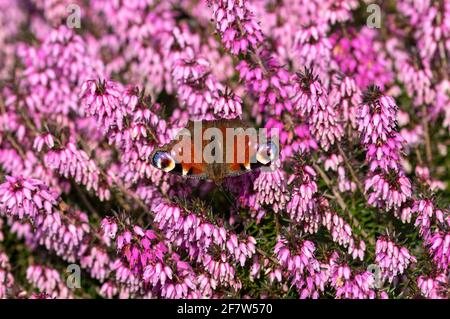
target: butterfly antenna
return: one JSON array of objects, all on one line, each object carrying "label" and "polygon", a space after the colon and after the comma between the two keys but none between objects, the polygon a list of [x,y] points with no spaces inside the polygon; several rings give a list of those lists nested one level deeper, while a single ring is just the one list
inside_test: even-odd
[{"label": "butterfly antenna", "polygon": [[223,186],[223,184],[222,184],[218,185],[218,186],[222,193],[229,203],[231,205],[233,205],[235,203],[233,199],[230,197],[228,192]]},{"label": "butterfly antenna", "polygon": [[218,190],[217,188],[214,188],[213,192],[208,204],[210,205],[208,206],[212,206],[213,202]]}]

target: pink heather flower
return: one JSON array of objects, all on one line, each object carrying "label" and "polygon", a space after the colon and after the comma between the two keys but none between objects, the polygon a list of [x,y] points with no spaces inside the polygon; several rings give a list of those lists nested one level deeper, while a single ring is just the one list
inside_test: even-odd
[{"label": "pink heather flower", "polygon": [[304,73],[298,73],[296,79],[296,84],[294,87],[295,94],[293,100],[294,109],[298,110],[302,116],[306,117],[310,125],[311,132],[324,150],[328,150],[335,142],[340,140],[343,134],[343,129],[341,124],[337,121],[336,108],[328,103],[328,96],[326,91],[318,79],[313,73],[311,69],[305,68]]},{"label": "pink heather flower", "polygon": [[162,107],[158,104],[152,102],[150,97],[146,95],[136,87],[131,86],[120,93],[118,99],[124,103],[124,109],[128,110],[128,113],[122,113],[125,117],[121,119],[122,126],[117,125],[111,126],[109,130],[103,132],[108,139],[110,144],[114,144],[120,149],[120,169],[115,168],[109,172],[112,179],[116,175],[128,182],[135,182],[140,178],[148,178],[158,185],[161,181],[162,173],[154,168],[150,162],[150,155],[156,145],[162,145],[168,143],[170,140],[169,132],[166,121],[156,114]]},{"label": "pink heather flower", "polygon": [[415,127],[411,129],[403,128],[399,131],[402,140],[403,140],[406,152],[407,151],[411,151],[409,150],[413,149],[422,143],[423,143],[424,139],[424,133],[423,126],[421,125],[416,125]]},{"label": "pink heather flower", "polygon": [[19,1],[8,1],[2,0],[0,3],[0,44],[2,48],[0,63],[0,79],[5,79],[9,77],[13,68],[15,59],[16,44],[10,40],[13,39],[19,34],[21,24],[26,20],[26,14],[22,9]]},{"label": "pink heather flower", "polygon": [[324,165],[325,171],[329,171],[329,170],[337,172],[339,168],[343,161],[343,159],[341,155],[331,154],[326,158],[324,160]]},{"label": "pink heather flower", "polygon": [[284,276],[288,278],[293,286],[295,286],[300,295],[300,298],[318,298],[321,292],[323,291],[328,278],[321,270],[321,266],[317,259],[315,258],[314,253],[316,249],[314,244],[310,241],[304,241],[296,247],[297,253],[291,252],[286,239],[281,238],[275,246],[274,251],[276,257],[280,264],[283,268]]},{"label": "pink heather flower", "polygon": [[307,165],[298,165],[295,173],[289,178],[288,183],[293,185],[293,188],[291,198],[287,204],[286,209],[291,219],[304,225],[304,231],[311,233],[316,233],[321,223],[321,216],[318,210],[317,203],[317,199],[315,198],[317,190],[316,177],[316,173],[312,167]]},{"label": "pink heather flower", "polygon": [[327,96],[326,92],[324,88],[318,79],[317,75],[314,75],[312,69],[305,68],[304,72],[301,72],[297,74],[295,87],[294,85],[295,94],[293,98],[293,106],[295,110],[300,111],[300,115],[307,115],[312,113],[316,109],[325,109],[327,104]]},{"label": "pink heather flower", "polygon": [[255,252],[256,240],[250,236],[244,239],[238,237],[234,234],[229,232],[223,227],[216,226],[196,215],[181,209],[180,207],[162,201],[151,208],[155,215],[155,222],[157,222],[160,228],[164,230],[168,237],[174,244],[188,248],[189,255],[193,258],[198,258],[203,259],[205,254],[212,248],[216,246],[226,250],[228,252],[227,259],[243,266],[249,258],[251,258]]},{"label": "pink heather flower", "polygon": [[409,179],[405,176],[397,176],[393,172],[390,177],[380,174],[376,174],[366,179],[365,184],[365,191],[367,192],[370,190],[368,201],[369,204],[378,207],[386,206],[387,209],[398,208],[410,198],[412,194],[411,184]]},{"label": "pink heather flower", "polygon": [[263,40],[263,35],[258,24],[249,8],[247,0],[209,0],[213,11],[213,17],[215,21],[217,30],[221,37],[226,49],[231,51],[235,56],[241,53],[245,54],[248,50],[257,48]]},{"label": "pink heather flower", "polygon": [[380,43],[377,38],[377,32],[366,26],[357,32],[354,28],[347,28],[345,35],[339,32],[332,35],[330,39],[333,47],[332,52],[332,59],[337,65],[337,69],[341,72],[354,78],[359,88],[364,89],[370,85],[374,84],[383,88],[393,82],[393,74],[390,66],[390,62],[386,56],[385,50],[382,49],[383,43]]},{"label": "pink heather flower", "polygon": [[338,0],[336,1],[332,1],[326,11],[326,18],[331,24],[340,23],[352,20],[352,10],[356,9],[359,5],[358,1],[354,0]]},{"label": "pink heather flower", "polygon": [[190,114],[197,120],[207,119],[211,119],[212,115],[214,99],[214,93],[218,90],[217,83],[210,75],[206,75],[206,76],[197,80],[191,80],[185,81],[179,85],[178,92],[179,90],[179,98],[186,107]]},{"label": "pink heather flower", "polygon": [[338,109],[338,115],[340,115],[345,124],[345,126],[349,126],[356,130],[357,126],[357,118],[358,108],[362,100],[362,93],[360,89],[356,84],[355,80],[347,76],[342,77],[344,78],[338,78],[337,85],[333,86],[329,96],[329,104],[333,105],[337,105]]},{"label": "pink heather flower", "polygon": [[[92,231],[86,214],[72,209],[65,210],[63,215],[53,206],[52,213],[42,214],[35,217],[33,221],[33,229],[26,221],[23,225],[20,221],[14,221],[11,226],[11,231],[20,238],[24,237],[27,244],[33,249],[39,244],[49,251],[53,252],[64,260],[72,263],[81,259],[81,266],[85,268],[92,267],[87,269],[93,277],[102,278],[101,273],[107,274],[106,265],[108,262],[108,256],[99,252],[103,249],[95,246],[88,247],[89,236]],[[89,254],[95,254],[92,260],[99,259],[99,265],[103,265],[103,270],[101,270],[92,263],[88,262]]]},{"label": "pink heather flower", "polygon": [[393,134],[388,136],[385,142],[386,143],[378,142],[375,144],[371,144],[367,146],[366,158],[370,165],[370,171],[375,171],[378,167],[386,171],[390,169],[395,170],[399,170],[400,165],[399,164],[400,160],[399,156],[399,152],[402,148],[402,144],[403,140],[400,134]]},{"label": "pink heather flower", "polygon": [[[186,47],[181,53],[173,70],[174,79],[175,78],[181,104],[185,106],[191,115],[198,119],[208,118],[212,116],[213,108],[215,114],[220,113],[220,108],[224,108],[224,100],[219,101],[221,92],[223,88],[214,75],[210,64],[205,58],[201,57],[201,53],[196,53],[193,47]],[[223,114],[217,114],[228,117],[229,110],[225,109]],[[236,112],[234,103],[232,103],[233,113]]]},{"label": "pink heather flower", "polygon": [[400,64],[398,79],[403,82],[405,86],[407,92],[410,97],[414,98],[414,106],[419,107],[423,104],[430,104],[434,101],[435,97],[435,92],[433,91],[431,82],[432,80],[432,74],[431,69],[427,68],[418,70],[412,65],[406,61]]},{"label": "pink heather flower", "polygon": [[381,271],[380,274],[382,282],[387,279],[391,284],[395,277],[404,273],[411,263],[416,263],[416,258],[410,254],[407,248],[397,245],[386,237],[379,237],[376,243],[376,249],[375,251],[376,255],[375,260]]},{"label": "pink heather flower", "polygon": [[435,103],[437,109],[444,113],[444,119],[443,126],[449,129],[450,129],[450,108],[447,106],[450,105],[450,99],[449,95],[450,89],[450,80],[443,80],[437,85],[436,90],[436,99]]},{"label": "pink heather flower", "polygon": [[425,238],[429,238],[432,222],[436,221],[440,223],[445,224],[444,216],[444,212],[441,210],[436,208],[435,205],[431,199],[422,199],[414,201],[412,208],[412,212],[418,214],[415,222],[415,226],[419,228],[419,233]]},{"label": "pink heather flower", "polygon": [[295,57],[299,66],[317,69],[319,75],[322,80],[327,80],[328,76],[327,71],[330,62],[332,46],[329,39],[326,34],[328,30],[328,24],[324,21],[318,18],[316,22],[312,22],[308,25],[299,28],[295,36],[294,43]]},{"label": "pink heather flower", "polygon": [[338,175],[338,187],[341,192],[353,192],[356,190],[357,186],[355,182],[354,182],[349,178],[345,169],[343,166],[339,166],[337,171]]},{"label": "pink heather flower", "polygon": [[72,299],[73,296],[58,272],[58,271],[52,268],[43,266],[36,265],[32,265],[27,268],[26,277],[29,283],[38,289],[40,293],[44,293],[48,295],[52,298],[61,299]]},{"label": "pink heather flower", "polygon": [[56,204],[56,194],[49,189],[45,184],[38,180],[29,178],[6,176],[6,182],[0,185],[0,214],[16,217],[20,219],[27,217],[34,219],[40,214],[44,213],[48,214],[52,214],[54,205]]},{"label": "pink heather flower", "polygon": [[432,191],[443,190],[446,188],[445,183],[439,180],[433,179],[431,177],[430,172],[428,167],[416,166],[415,171],[416,176],[429,186]]},{"label": "pink heather flower", "polygon": [[412,210],[410,206],[404,205],[406,206],[402,207],[399,213],[398,212],[394,215],[397,217],[404,223],[410,223],[412,218]]},{"label": "pink heather flower", "polygon": [[218,117],[227,119],[231,119],[242,116],[242,99],[236,95],[227,88],[223,91],[225,92],[219,91],[219,96],[214,103],[214,112]]},{"label": "pink heather flower", "polygon": [[330,208],[327,200],[323,198],[321,201],[321,208],[324,210],[322,218],[322,223],[325,228],[329,231],[333,241],[346,248],[349,255],[354,259],[358,259],[363,260],[366,248],[365,242],[361,240],[357,245],[355,238],[354,240],[352,229],[350,225],[341,217],[337,213],[330,210]]},{"label": "pink heather flower", "polygon": [[309,152],[318,148],[317,143],[311,134],[309,125],[293,122],[291,118],[287,118],[286,121],[277,120],[276,118],[269,118],[265,126],[268,129],[274,128],[278,130],[279,139],[281,146],[280,158],[283,159],[291,157],[298,153],[305,154],[309,153]]},{"label": "pink heather flower", "polygon": [[175,265],[177,280],[171,283],[167,284],[162,288],[161,295],[164,298],[177,298],[175,299],[186,298],[190,299],[193,298],[201,298],[206,295],[199,290],[197,286],[197,279],[193,270],[191,266],[187,262],[181,261],[180,256],[174,252],[171,257],[173,262],[177,265]]},{"label": "pink heather flower", "polygon": [[108,281],[101,286],[99,294],[103,297],[108,299],[112,299],[114,296],[118,294],[118,289],[114,282]]},{"label": "pink heather flower", "polygon": [[417,280],[417,285],[420,290],[422,295],[427,298],[434,299],[448,299],[448,289],[449,281],[448,276],[444,273],[439,273],[435,276],[419,276]]},{"label": "pink heather flower", "polygon": [[87,243],[91,230],[89,226],[89,222],[85,213],[75,210],[69,210],[63,214],[59,211],[39,217],[35,220],[34,231],[30,234],[25,234],[25,238],[45,247],[48,251],[52,251],[63,259],[69,262],[74,262],[78,260],[85,254],[88,247]]},{"label": "pink heather flower", "polygon": [[416,24],[418,19],[426,12],[430,5],[430,1],[406,0],[400,0],[397,4],[397,8],[402,11],[404,15],[410,19],[411,24]]},{"label": "pink heather flower", "polygon": [[48,133],[40,136],[37,136],[34,141],[33,147],[39,152],[41,151],[44,145],[45,145],[50,149],[52,149],[54,146],[54,139],[52,135]]},{"label": "pink heather flower", "polygon": [[14,278],[11,272],[11,268],[12,268],[8,257],[5,253],[0,251],[0,299],[6,299],[8,296],[8,291],[13,287],[14,283]]},{"label": "pink heather flower", "polygon": [[417,40],[417,45],[421,57],[425,62],[429,62],[440,50],[439,43],[443,43],[448,42],[450,27],[446,20],[450,15],[450,6],[445,1],[443,4],[437,3],[433,3],[420,15],[420,19],[415,36]]},{"label": "pink heather flower", "polygon": [[445,270],[449,270],[450,258],[450,233],[448,232],[446,233],[442,231],[436,231],[426,239],[426,245],[428,246],[429,250],[434,262],[439,269]]},{"label": "pink heather flower", "polygon": [[400,136],[396,131],[396,118],[397,106],[391,97],[383,95],[378,87],[371,87],[364,93],[363,104],[360,108],[358,128],[362,135],[362,142],[365,146],[367,150],[366,159],[369,163],[371,172],[366,179],[365,184],[365,192],[371,191],[368,200],[368,204],[380,207],[385,206],[387,209],[398,208],[411,197],[412,193],[410,180],[406,177],[399,163],[399,157],[402,147]]},{"label": "pink heather flower", "polygon": [[87,269],[92,277],[102,282],[106,279],[110,272],[110,265],[111,261],[109,256],[107,252],[100,248],[93,246],[88,253],[81,257],[80,261],[80,265],[83,269]]},{"label": "pink heather flower", "polygon": [[121,73],[126,81],[133,83],[141,83],[153,91],[157,95],[164,89],[173,94],[174,85],[171,73],[174,63],[178,56],[180,46],[184,44],[179,39],[180,28],[176,20],[177,14],[167,3],[155,3],[151,1],[136,3],[116,3],[100,0],[93,0],[90,4],[90,18],[103,27],[107,27],[111,31],[105,34],[97,41],[93,41],[107,56],[106,68],[109,74],[114,73]]},{"label": "pink heather flower", "polygon": [[387,141],[390,133],[394,131],[396,126],[396,113],[398,108],[395,102],[391,97],[383,95],[378,87],[370,87],[364,94],[363,99],[363,103],[360,109],[359,118],[359,130],[362,134],[362,140],[364,144],[368,145],[372,144],[383,143]]},{"label": "pink heather flower", "polygon": [[175,79],[184,81],[193,80],[197,80],[205,76],[206,73],[210,70],[210,66],[209,62],[205,59],[200,57],[196,59],[194,50],[190,47],[182,52],[179,58],[176,62],[172,72]]},{"label": "pink heather flower", "polygon": [[163,286],[165,284],[166,280],[166,278],[170,280],[174,277],[172,277],[173,272],[170,267],[164,265],[163,263],[158,262],[154,265],[150,264],[144,269],[143,278],[146,282],[151,282],[153,286],[156,286],[159,281]]},{"label": "pink heather flower", "polygon": [[375,298],[375,291],[373,291],[375,280],[372,273],[368,271],[357,273],[353,273],[348,265],[340,263],[338,254],[335,251],[330,259],[330,276],[331,286],[336,289],[336,298],[355,299],[371,299]]},{"label": "pink heather flower", "polygon": [[282,273],[280,269],[281,268],[277,268],[272,271],[273,270],[270,270],[269,275],[269,281],[272,283],[277,281],[278,282],[282,282]]},{"label": "pink heather flower", "polygon": [[135,274],[141,274],[148,264],[157,260],[162,260],[163,257],[167,249],[163,244],[156,241],[156,234],[151,230],[144,230],[138,226],[134,226],[132,230],[127,230],[116,237],[116,245],[128,268]]},{"label": "pink heather flower", "polygon": [[100,183],[100,172],[95,161],[88,156],[83,150],[79,150],[75,144],[69,142],[66,146],[50,150],[45,154],[44,159],[45,165],[53,170],[57,170],[59,174],[65,177],[72,177],[78,183],[86,186],[87,190],[93,189],[99,193],[100,199],[110,199],[110,191],[106,189],[102,191]]},{"label": "pink heather flower", "polygon": [[115,239],[116,235],[118,231],[118,226],[114,218],[108,217],[101,220],[101,226],[103,233],[103,239],[109,246],[111,242],[111,239]]},{"label": "pink heather flower", "polygon": [[126,110],[122,103],[121,96],[121,89],[116,83],[109,81],[101,81],[87,80],[82,86],[80,95],[82,104],[86,113],[96,118],[99,127],[102,127],[105,132],[108,132],[113,126],[117,126],[122,130],[123,124],[123,119],[126,114]]},{"label": "pink heather flower", "polygon": [[32,0],[39,9],[43,10],[45,17],[50,21],[56,24],[57,23],[63,21],[67,18],[67,7],[72,4],[80,5],[79,1],[72,2],[69,0]]},{"label": "pink heather flower", "polygon": [[314,111],[310,120],[311,127],[311,131],[314,136],[324,150],[328,150],[336,142],[340,141],[343,135],[343,129],[341,124],[337,120],[336,113],[336,109],[327,103],[326,107],[322,109],[318,109]]},{"label": "pink heather flower", "polygon": [[254,182],[254,189],[256,193],[256,202],[261,206],[266,205],[270,205],[274,211],[276,213],[280,212],[285,206],[289,198],[286,188],[286,182],[285,177],[282,170],[278,168],[271,172],[261,172]]},{"label": "pink heather flower", "polygon": [[253,258],[252,265],[250,271],[250,279],[251,281],[255,281],[255,279],[259,279],[261,275],[261,264],[257,255],[256,254]]},{"label": "pink heather flower", "polygon": [[[17,49],[17,53],[26,67],[22,72],[20,85],[22,93],[27,96],[24,100],[26,108],[31,112],[38,111],[43,114],[49,115],[60,114],[66,115],[71,111],[79,114],[78,97],[82,83],[87,79],[102,76],[103,72],[102,64],[94,52],[89,52],[85,39],[77,35],[71,29],[61,26],[46,33],[40,46],[23,46]],[[36,117],[41,114],[31,113]]]},{"label": "pink heather flower", "polygon": [[291,102],[289,98],[291,87],[289,72],[286,71],[269,51],[264,50],[258,55],[260,63],[254,63],[244,60],[239,63],[236,68],[239,72],[240,79],[244,82],[248,90],[258,102],[252,112],[257,119],[261,121],[261,113],[274,114],[278,116],[285,110],[289,111],[292,109]]},{"label": "pink heather flower", "polygon": [[236,282],[236,271],[234,267],[227,261],[225,254],[221,254],[218,260],[217,260],[210,255],[208,253],[202,260],[203,265],[208,272],[215,281],[225,286],[229,285],[236,288],[240,286],[240,284]]},{"label": "pink heather flower", "polygon": [[132,271],[123,264],[120,259],[116,259],[113,263],[111,267],[113,277],[116,285],[118,297],[122,299],[126,299],[130,298],[134,296],[139,296],[139,291],[143,289],[143,283],[138,275],[134,275]]}]

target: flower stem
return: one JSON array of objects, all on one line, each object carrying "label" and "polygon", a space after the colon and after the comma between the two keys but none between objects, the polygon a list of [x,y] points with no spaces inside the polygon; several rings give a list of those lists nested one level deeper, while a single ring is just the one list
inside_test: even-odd
[{"label": "flower stem", "polygon": [[338,204],[344,212],[346,212],[349,218],[352,222],[355,227],[359,229],[360,233],[364,238],[364,239],[368,240],[370,244],[374,244],[375,242],[373,238],[369,237],[369,236],[362,228],[360,223],[352,213],[351,213],[346,204],[337,188],[333,185],[330,179],[326,174],[320,167],[320,166],[314,163],[313,165],[316,170],[321,176],[327,185],[331,190],[336,198],[336,200]]},{"label": "flower stem", "polygon": [[367,200],[362,182],[359,179],[350,162],[345,153],[342,149],[340,145],[338,144],[337,146],[340,154],[344,159],[346,166],[350,173],[358,188],[361,193],[365,198]]},{"label": "flower stem", "polygon": [[429,132],[428,119],[426,115],[427,110],[425,105],[422,105],[422,123],[424,130],[425,148],[426,156],[428,164],[432,164],[432,154],[430,136]]}]

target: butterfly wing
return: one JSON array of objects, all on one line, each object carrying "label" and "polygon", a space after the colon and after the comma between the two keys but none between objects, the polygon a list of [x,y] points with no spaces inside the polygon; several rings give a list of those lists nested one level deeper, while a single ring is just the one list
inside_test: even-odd
[{"label": "butterfly wing", "polygon": [[203,143],[194,143],[194,126],[193,122],[189,122],[187,126],[173,141],[161,148],[155,149],[152,153],[151,157],[153,166],[166,172],[186,177],[201,179],[205,179],[209,178],[209,169],[198,155],[202,154]]},{"label": "butterfly wing", "polygon": [[219,184],[226,176],[235,176],[248,173],[257,168],[270,166],[278,153],[277,145],[265,140],[259,141],[260,136],[254,128],[250,127],[239,119],[233,120],[219,120],[196,122],[189,122],[186,128],[177,135],[176,139],[164,147],[156,150],[152,154],[152,165],[164,171],[187,177],[205,179],[210,179]]},{"label": "butterfly wing", "polygon": [[255,129],[249,126],[244,122],[240,120],[230,120],[232,121],[222,122],[225,131],[227,131],[224,135],[224,150],[225,155],[224,166],[224,176],[235,176],[251,172],[255,168],[251,166],[254,161],[255,151],[257,147],[257,133]]}]

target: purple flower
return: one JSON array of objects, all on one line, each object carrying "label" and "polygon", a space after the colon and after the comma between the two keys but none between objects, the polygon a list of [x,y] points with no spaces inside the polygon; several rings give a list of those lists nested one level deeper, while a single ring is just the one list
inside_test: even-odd
[{"label": "purple flower", "polygon": [[374,289],[375,280],[372,273],[368,271],[353,273],[347,264],[340,262],[338,254],[334,252],[330,260],[330,276],[331,286],[336,289],[336,298],[355,299],[374,299],[376,295]]},{"label": "purple flower", "polygon": [[289,198],[286,188],[286,182],[285,177],[281,169],[276,169],[272,172],[261,172],[254,182],[254,189],[256,192],[256,200],[257,204],[261,206],[266,205],[270,205],[276,214],[284,208]]},{"label": "purple flower", "polygon": [[61,299],[72,299],[73,295],[62,279],[58,271],[52,268],[43,266],[36,265],[28,266],[26,273],[26,277],[29,283],[38,289],[40,293],[44,293],[52,298]]},{"label": "purple flower", "polygon": [[49,189],[45,184],[38,180],[29,178],[16,177],[6,176],[6,182],[0,185],[0,214],[16,217],[20,219],[27,217],[32,220],[44,213],[48,214],[52,214],[54,205],[56,204],[56,194]]},{"label": "purple flower", "polygon": [[426,241],[426,245],[427,245],[435,263],[439,269],[446,270],[448,269],[450,262],[450,233],[445,233],[441,231],[437,231],[432,234],[429,237]]},{"label": "purple flower", "polygon": [[231,119],[242,116],[242,99],[238,96],[232,92],[231,93],[227,87],[224,92],[219,91],[219,97],[215,100],[214,105],[214,113],[218,116],[222,118]]},{"label": "purple flower", "polygon": [[325,284],[328,280],[327,274],[321,271],[321,266],[315,255],[316,246],[310,241],[304,241],[294,248],[298,251],[292,253],[286,239],[281,238],[277,241],[274,250],[276,257],[283,269],[283,276],[287,277],[292,285],[298,290],[301,299],[310,298],[318,299],[320,292],[324,291]]},{"label": "purple flower", "polygon": [[364,94],[363,99],[363,103],[360,109],[359,118],[359,130],[362,134],[362,140],[364,144],[369,145],[380,143],[385,143],[388,139],[392,132],[394,132],[396,125],[396,113],[398,108],[395,102],[391,97],[383,95],[378,87],[370,87]]},{"label": "purple flower", "polygon": [[381,276],[381,280],[383,281],[387,279],[390,283],[399,275],[403,274],[410,264],[417,262],[416,258],[410,254],[407,248],[397,245],[392,241],[385,237],[379,237],[376,243],[376,249],[375,251],[376,255],[375,260],[381,271],[379,275]]},{"label": "purple flower", "polygon": [[310,125],[311,131],[314,136],[324,150],[328,150],[335,142],[340,140],[343,134],[343,129],[341,125],[337,120],[335,109],[332,105],[328,104],[328,95],[325,89],[311,69],[305,68],[305,71],[297,74],[295,79],[296,83],[294,87],[295,94],[293,100],[294,109],[300,112],[301,115],[306,117]]},{"label": "purple flower", "polygon": [[123,126],[123,120],[127,112],[126,109],[122,103],[121,94],[121,88],[116,83],[109,81],[101,81],[87,80],[82,86],[80,95],[83,106],[87,114],[95,117],[99,126],[103,128],[107,133],[113,126],[118,126],[120,130]]},{"label": "purple flower", "polygon": [[242,53],[246,54],[249,49],[256,49],[263,40],[263,36],[259,26],[250,10],[246,0],[232,0],[228,1],[220,0],[209,0],[212,6],[214,19],[216,23],[216,29],[221,36],[223,42],[227,50],[229,50],[235,55]]},{"label": "purple flower", "polygon": [[448,276],[444,273],[439,273],[434,276],[419,276],[417,280],[417,285],[420,290],[422,295],[427,298],[434,299],[448,299],[448,290],[447,288],[449,284]]},{"label": "purple flower", "polygon": [[6,299],[8,296],[8,291],[13,287],[14,283],[14,278],[11,272],[12,268],[8,257],[4,252],[0,252],[0,299]]},{"label": "purple flower", "polygon": [[289,178],[288,184],[293,183],[293,190],[291,198],[286,207],[286,209],[291,219],[305,224],[305,231],[316,233],[321,222],[321,216],[318,212],[317,202],[315,195],[318,189],[316,182],[316,173],[312,167],[307,165],[299,165],[296,169],[296,173]]}]

